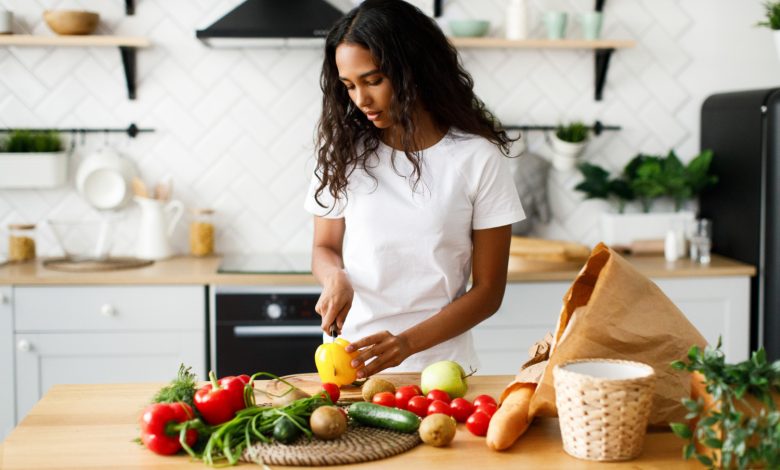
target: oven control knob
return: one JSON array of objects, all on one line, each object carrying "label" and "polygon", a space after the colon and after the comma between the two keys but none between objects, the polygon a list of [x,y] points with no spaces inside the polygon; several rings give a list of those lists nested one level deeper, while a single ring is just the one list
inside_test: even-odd
[{"label": "oven control knob", "polygon": [[272,303],[266,306],[266,314],[271,320],[276,320],[282,317],[283,311],[281,305],[277,303]]}]

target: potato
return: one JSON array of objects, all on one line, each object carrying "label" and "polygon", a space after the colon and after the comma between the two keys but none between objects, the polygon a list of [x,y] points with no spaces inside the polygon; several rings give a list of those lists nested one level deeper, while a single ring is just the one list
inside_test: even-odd
[{"label": "potato", "polygon": [[364,401],[371,402],[374,395],[381,392],[388,392],[395,393],[395,386],[389,381],[379,378],[371,377],[361,386],[361,393]]},{"label": "potato", "polygon": [[322,406],[314,410],[310,418],[310,427],[315,436],[325,440],[329,440],[337,438],[346,432],[347,424],[347,420],[345,414],[335,406]]},{"label": "potato", "polygon": [[456,421],[451,417],[441,413],[437,413],[425,417],[420,424],[419,429],[419,433],[421,438],[424,443],[437,447],[447,446],[454,439],[456,431]]},{"label": "potato", "polygon": [[294,401],[300,399],[305,398],[309,398],[310,395],[298,388],[293,388],[280,396],[272,396],[272,406],[277,407],[283,407],[288,405]]}]

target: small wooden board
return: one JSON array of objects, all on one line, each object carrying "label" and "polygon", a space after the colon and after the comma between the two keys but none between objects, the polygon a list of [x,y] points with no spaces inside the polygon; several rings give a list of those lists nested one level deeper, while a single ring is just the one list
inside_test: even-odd
[{"label": "small wooden board", "polygon": [[[297,374],[281,377],[286,381],[307,393],[312,395],[322,390],[321,382],[317,373],[307,373],[305,374]],[[414,372],[412,373],[398,373],[378,374],[373,377],[385,379],[392,383],[397,387],[404,385],[420,385],[420,373]],[[363,401],[360,387],[352,385],[341,386],[341,395],[339,401],[348,403],[352,402]],[[263,382],[266,390],[270,393],[278,394],[282,393],[288,389],[287,385],[280,381],[273,380],[268,382]],[[258,404],[266,400],[261,392],[256,392]],[[260,381],[256,388],[261,389]]]}]

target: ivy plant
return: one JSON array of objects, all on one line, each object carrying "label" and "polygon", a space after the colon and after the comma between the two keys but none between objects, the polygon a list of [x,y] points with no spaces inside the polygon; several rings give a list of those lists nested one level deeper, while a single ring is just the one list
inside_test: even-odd
[{"label": "ivy plant", "polygon": [[[703,400],[682,399],[687,411],[686,420],[696,419],[695,424],[683,423],[670,423],[674,433],[688,442],[683,448],[683,458],[688,459],[694,457],[709,468],[737,468],[742,469],[759,466],[771,469],[780,468],[780,411],[777,410],[773,395],[780,393],[780,360],[769,363],[763,348],[753,353],[749,360],[735,364],[726,364],[719,339],[716,349],[708,346],[703,350],[695,345],[688,351],[687,361],[677,361],[671,364],[674,369],[701,373],[706,381],[706,390],[714,399],[712,406],[706,407]],[[744,399],[749,395],[758,400],[763,406],[758,410]],[[696,448],[697,442],[705,447],[706,451],[699,453]],[[745,414],[742,410],[751,411]]]}]

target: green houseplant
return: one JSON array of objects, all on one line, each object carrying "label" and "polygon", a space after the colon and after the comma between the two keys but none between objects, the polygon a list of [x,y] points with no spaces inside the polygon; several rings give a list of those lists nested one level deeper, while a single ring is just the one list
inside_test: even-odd
[{"label": "green houseplant", "polygon": [[587,144],[589,128],[581,122],[576,121],[568,124],[559,124],[553,134],[549,139],[549,144],[553,152],[553,158],[552,162],[554,167],[559,170],[570,170],[576,167],[577,159],[581,154]]},{"label": "green houseplant", "polygon": [[757,23],[757,26],[771,28],[774,38],[776,52],[780,59],[780,1],[768,1],[764,3],[765,11],[765,19]]},{"label": "green houseplant", "polygon": [[67,157],[62,140],[57,132],[49,131],[40,132],[24,130],[12,130],[8,135],[0,139],[0,188],[43,188],[60,186],[65,182],[67,175]]},{"label": "green houseplant", "polygon": [[687,441],[683,449],[684,459],[695,457],[708,468],[751,468],[759,466],[769,469],[780,469],[780,412],[777,407],[780,402],[780,360],[769,363],[763,348],[753,353],[750,359],[736,364],[726,364],[719,339],[716,349],[709,346],[702,350],[696,346],[691,348],[686,361],[677,361],[672,364],[673,368],[694,373],[694,377],[706,386],[706,391],[695,399],[689,398],[683,399],[683,404],[688,411],[686,423],[672,423],[671,427],[675,434]]}]

